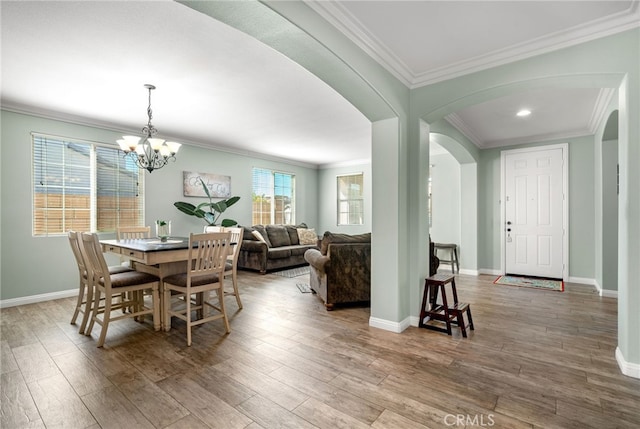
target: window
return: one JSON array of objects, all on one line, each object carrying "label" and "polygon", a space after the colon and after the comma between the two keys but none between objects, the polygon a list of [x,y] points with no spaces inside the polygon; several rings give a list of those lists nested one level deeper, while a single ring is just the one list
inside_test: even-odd
[{"label": "window", "polygon": [[118,149],[109,146],[55,137],[32,134],[33,174],[33,236],[46,236],[66,234],[68,230],[103,232],[114,232],[118,226],[144,226],[144,200],[142,176],[143,172],[128,158],[124,159]]},{"label": "window", "polygon": [[259,224],[291,224],[295,223],[295,175],[258,168],[254,168],[252,174],[252,196],[253,200],[252,215],[252,221],[254,225]]},{"label": "window", "polygon": [[337,177],[337,191],[338,199],[337,203],[338,211],[338,225],[362,225],[364,221],[363,173],[357,173],[355,174],[343,175]]}]

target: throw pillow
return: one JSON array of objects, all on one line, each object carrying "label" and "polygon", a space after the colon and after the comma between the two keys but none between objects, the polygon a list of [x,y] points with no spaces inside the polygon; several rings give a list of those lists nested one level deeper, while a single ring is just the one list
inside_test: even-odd
[{"label": "throw pillow", "polygon": [[297,231],[299,239],[299,243],[302,245],[310,245],[317,244],[317,235],[314,228],[309,229],[303,228],[298,228]]},{"label": "throw pillow", "polygon": [[253,230],[251,233],[256,239],[266,244],[268,243],[266,241],[260,232]]}]

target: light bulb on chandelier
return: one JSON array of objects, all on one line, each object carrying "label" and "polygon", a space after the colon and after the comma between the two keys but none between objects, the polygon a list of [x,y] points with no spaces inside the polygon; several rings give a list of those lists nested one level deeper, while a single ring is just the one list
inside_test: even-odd
[{"label": "light bulb on chandelier", "polygon": [[169,160],[175,161],[175,156],[182,144],[174,142],[166,142],[162,139],[153,137],[157,134],[157,130],[152,124],[151,93],[156,87],[150,84],[143,85],[148,89],[149,95],[149,102],[147,110],[148,120],[147,125],[141,130],[145,135],[140,143],[141,137],[133,136],[123,136],[122,139],[117,140],[121,150],[128,156],[135,161],[139,168],[145,169],[151,173],[153,170],[161,168],[167,164]]}]

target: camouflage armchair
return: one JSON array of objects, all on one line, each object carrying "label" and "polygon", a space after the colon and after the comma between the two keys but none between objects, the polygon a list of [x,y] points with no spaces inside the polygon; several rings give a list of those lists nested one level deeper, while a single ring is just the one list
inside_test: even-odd
[{"label": "camouflage armchair", "polygon": [[310,288],[322,299],[327,310],[332,310],[338,304],[370,303],[371,269],[371,233],[355,235],[336,234],[325,232],[320,245],[320,249],[311,249],[306,251],[304,255],[305,260],[310,264]]}]

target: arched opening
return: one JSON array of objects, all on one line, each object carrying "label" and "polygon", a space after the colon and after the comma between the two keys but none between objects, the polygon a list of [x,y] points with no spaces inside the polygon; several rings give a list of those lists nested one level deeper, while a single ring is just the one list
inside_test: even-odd
[{"label": "arched opening", "polygon": [[430,233],[433,242],[452,243],[458,245],[458,256],[461,273],[474,275],[478,274],[477,247],[478,238],[477,219],[477,163],[468,151],[455,139],[445,134],[433,132],[429,134],[430,148],[429,163],[432,194],[430,208],[431,212]]},{"label": "arched opening", "polygon": [[605,126],[602,138],[601,155],[602,207],[602,275],[600,289],[600,295],[617,295],[618,285],[618,220],[619,204],[618,200],[619,190],[618,130],[618,111],[614,110],[610,115]]}]

